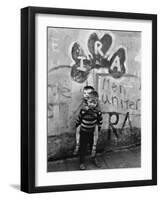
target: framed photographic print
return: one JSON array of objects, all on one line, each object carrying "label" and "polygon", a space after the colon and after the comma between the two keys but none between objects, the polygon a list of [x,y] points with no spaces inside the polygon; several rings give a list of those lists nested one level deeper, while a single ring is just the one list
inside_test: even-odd
[{"label": "framed photographic print", "polygon": [[21,8],[21,190],[29,193],[108,188],[153,185],[157,185],[157,16],[153,14],[145,14],[82,10],[35,7]]}]

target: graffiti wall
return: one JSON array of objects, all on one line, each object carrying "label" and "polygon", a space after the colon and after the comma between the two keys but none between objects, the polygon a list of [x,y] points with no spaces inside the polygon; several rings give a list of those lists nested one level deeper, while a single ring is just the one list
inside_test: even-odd
[{"label": "graffiti wall", "polygon": [[[141,107],[140,80],[137,76],[133,75],[125,75],[119,79],[115,79],[110,76],[103,74],[99,74],[98,77],[98,91],[99,91],[101,107],[104,114],[104,119],[103,128],[108,128],[109,124],[109,115],[113,113],[118,113],[113,115],[113,118],[116,118],[116,115],[117,115],[119,119],[118,118],[117,128],[121,128],[127,114],[128,113],[133,126],[134,127],[140,127],[140,113]],[[114,123],[117,119],[113,119]]]},{"label": "graffiti wall", "polygon": [[115,124],[115,127],[120,128],[128,126],[136,127],[140,128],[141,118],[141,78],[141,33],[139,32],[100,30],[94,30],[59,28],[50,27],[47,32],[48,36],[48,136],[59,135],[63,133],[72,133],[75,129],[75,120],[79,112],[83,96],[83,87],[87,85],[91,85],[99,92],[99,102],[103,115],[103,129],[108,129],[110,124]]}]

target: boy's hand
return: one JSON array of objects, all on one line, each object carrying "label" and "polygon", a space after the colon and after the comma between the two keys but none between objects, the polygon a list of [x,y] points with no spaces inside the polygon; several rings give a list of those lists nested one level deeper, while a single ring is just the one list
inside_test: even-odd
[{"label": "boy's hand", "polygon": [[91,151],[91,156],[94,157],[96,156],[96,145],[93,145],[92,152]]},{"label": "boy's hand", "polygon": [[77,144],[73,153],[75,155],[77,155],[79,150],[79,144]]}]

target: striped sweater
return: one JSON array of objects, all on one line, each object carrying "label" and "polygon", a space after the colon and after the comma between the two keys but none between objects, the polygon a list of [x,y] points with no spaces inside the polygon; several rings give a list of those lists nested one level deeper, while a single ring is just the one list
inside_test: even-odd
[{"label": "striped sweater", "polygon": [[80,111],[80,112],[76,121],[76,126],[77,128],[80,124],[81,125],[81,129],[80,130],[84,132],[93,132],[95,128],[96,125],[98,125],[98,130],[100,131],[102,123],[102,112],[97,110],[98,109],[83,109],[83,107]]}]

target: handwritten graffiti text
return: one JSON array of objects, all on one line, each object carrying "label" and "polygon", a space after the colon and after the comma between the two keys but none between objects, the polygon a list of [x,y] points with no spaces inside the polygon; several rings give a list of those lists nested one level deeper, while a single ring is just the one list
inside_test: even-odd
[{"label": "handwritten graffiti text", "polygon": [[109,33],[105,33],[103,37],[99,39],[96,33],[92,33],[94,34],[91,34],[88,40],[88,49],[90,53],[90,55],[86,55],[83,50],[79,43],[75,42],[73,45],[71,55],[72,53],[72,59],[76,62],[72,66],[71,72],[71,76],[73,80],[80,83],[84,82],[87,78],[92,68],[104,68],[108,69],[109,73],[112,77],[116,78],[120,78],[126,72],[125,65],[125,60],[126,58],[125,53],[125,49],[122,47],[118,48],[118,49],[113,55],[109,55],[109,50],[112,44],[112,37]]}]

